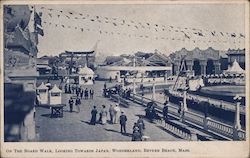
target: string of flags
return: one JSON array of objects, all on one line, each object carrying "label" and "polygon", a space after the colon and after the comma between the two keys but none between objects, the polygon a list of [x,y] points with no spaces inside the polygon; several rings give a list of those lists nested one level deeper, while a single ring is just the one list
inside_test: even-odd
[{"label": "string of flags", "polygon": [[202,37],[222,37],[233,38],[233,39],[237,38],[242,39],[246,36],[241,33],[238,34],[234,33],[224,32],[204,30],[195,28],[185,27],[178,27],[170,25],[169,26],[157,24],[153,24],[148,22],[142,23],[144,22],[137,22],[133,20],[130,20],[120,19],[116,17],[115,18],[97,15],[91,17],[89,16],[91,15],[82,13],[66,11],[49,8],[44,7],[40,7],[41,10],[48,10],[48,16],[52,18],[54,16],[58,17],[58,18],[62,17],[66,17],[67,19],[82,20],[89,20],[92,22],[111,24],[115,27],[122,26],[132,27],[138,30],[141,29],[146,29],[150,30],[151,29],[155,31],[156,32],[171,32],[180,33],[184,36],[182,37],[189,39],[193,38],[193,36]]},{"label": "string of flags", "polygon": [[[58,24],[46,21],[43,21],[44,24],[48,25],[52,25],[56,27],[59,27],[65,29],[74,29],[83,32],[95,32],[100,34],[101,35],[114,35],[121,36],[119,35],[125,36],[131,38],[149,39],[160,40],[178,41],[188,42],[199,43],[219,43],[217,42],[226,43],[230,43],[230,41],[226,40],[208,40],[210,41],[204,40],[193,40],[189,38],[171,37],[162,36],[158,37],[152,37],[148,35],[143,34],[131,33],[124,33],[117,31],[112,31],[100,29],[96,29],[87,27],[84,27],[74,26],[66,24]],[[236,41],[233,41],[233,43],[236,43]],[[240,43],[240,41],[237,42]],[[187,34],[186,36],[188,36]]]}]

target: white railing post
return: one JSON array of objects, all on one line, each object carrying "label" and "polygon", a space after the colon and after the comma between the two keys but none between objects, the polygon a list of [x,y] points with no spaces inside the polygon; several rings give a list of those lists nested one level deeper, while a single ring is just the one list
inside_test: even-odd
[{"label": "white railing post", "polygon": [[187,89],[184,89],[183,94],[183,105],[184,111],[188,111],[187,102]]},{"label": "white railing post", "polygon": [[240,103],[241,97],[237,95],[237,96],[234,97],[234,99],[236,102],[235,117],[233,131],[233,139],[235,140],[239,140],[238,132],[241,128],[240,121]]}]

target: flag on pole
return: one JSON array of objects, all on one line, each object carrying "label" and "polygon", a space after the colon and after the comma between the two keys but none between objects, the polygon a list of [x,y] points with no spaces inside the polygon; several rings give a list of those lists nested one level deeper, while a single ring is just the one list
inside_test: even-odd
[{"label": "flag on pole", "polygon": [[42,26],[42,23],[41,25],[42,21],[40,16],[36,11],[34,14],[34,18],[35,24],[37,24],[41,26]]},{"label": "flag on pole", "polygon": [[35,27],[35,31],[42,36],[44,36],[44,32],[42,28],[40,28],[37,24]]}]

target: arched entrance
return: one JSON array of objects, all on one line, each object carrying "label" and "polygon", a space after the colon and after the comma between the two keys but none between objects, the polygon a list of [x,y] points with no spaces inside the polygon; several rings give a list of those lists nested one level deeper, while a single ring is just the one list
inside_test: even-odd
[{"label": "arched entrance", "polygon": [[198,60],[194,60],[193,66],[194,74],[195,76],[200,75],[201,75],[201,68],[200,61]]},{"label": "arched entrance", "polygon": [[215,74],[215,67],[213,61],[214,60],[208,59],[206,69],[206,74]]}]

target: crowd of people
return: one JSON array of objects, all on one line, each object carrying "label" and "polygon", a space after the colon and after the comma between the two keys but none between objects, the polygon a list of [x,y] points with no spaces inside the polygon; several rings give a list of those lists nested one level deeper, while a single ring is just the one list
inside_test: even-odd
[{"label": "crowd of people", "polygon": [[92,89],[88,90],[88,88],[83,89],[81,86],[77,85],[75,85],[65,84],[64,88],[64,92],[67,94],[75,94],[77,98],[86,99],[93,99],[94,95],[94,90]]}]

